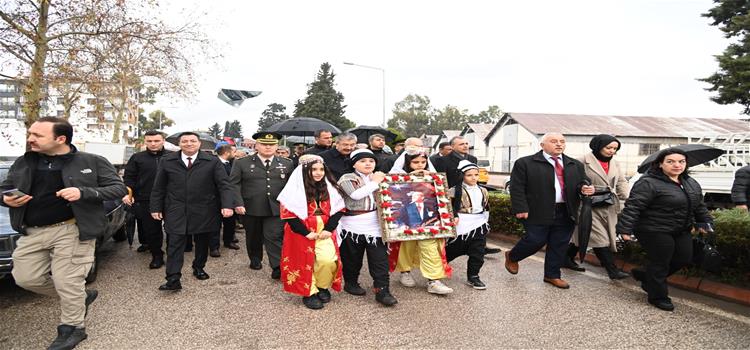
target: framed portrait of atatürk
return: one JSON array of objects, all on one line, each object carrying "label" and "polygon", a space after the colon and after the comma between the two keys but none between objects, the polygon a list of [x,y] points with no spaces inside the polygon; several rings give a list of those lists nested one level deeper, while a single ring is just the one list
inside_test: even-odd
[{"label": "framed portrait of atat\u00fcrk", "polygon": [[432,238],[450,238],[456,236],[452,210],[446,187],[447,183],[444,176],[438,173],[428,173],[423,175],[407,174],[389,174],[381,184],[375,196],[378,203],[378,208],[384,241],[389,242],[427,239]]}]

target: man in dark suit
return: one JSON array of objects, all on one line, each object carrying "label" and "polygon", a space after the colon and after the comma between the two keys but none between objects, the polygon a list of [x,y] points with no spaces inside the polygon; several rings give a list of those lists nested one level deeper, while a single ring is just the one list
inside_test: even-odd
[{"label": "man in dark suit", "polygon": [[279,215],[279,204],[277,197],[285,185],[293,169],[293,161],[275,155],[281,135],[271,132],[258,132],[252,136],[256,141],[256,155],[236,160],[230,176],[230,182],[234,189],[235,201],[238,205],[235,209],[246,231],[246,243],[251,269],[258,270],[262,269],[263,246],[265,246],[272,272],[271,278],[280,279],[280,259],[283,234],[283,224]]},{"label": "man in dark suit", "polygon": [[451,146],[450,142],[441,142],[439,145],[439,151],[436,153],[430,156],[429,159],[432,163],[434,165],[440,161],[439,159],[442,157],[448,156],[452,151],[453,150]]},{"label": "man in dark suit", "polygon": [[324,160],[326,166],[331,172],[333,176],[337,181],[343,174],[352,172],[353,170],[349,161],[349,156],[356,147],[357,139],[356,135],[349,133],[343,133],[337,136],[337,140],[335,148],[326,151],[319,154]]},{"label": "man in dark suit", "polygon": [[410,228],[416,228],[429,223],[436,218],[437,211],[428,209],[429,204],[424,201],[424,193],[417,191],[413,191],[408,194],[411,198],[411,202],[402,208],[400,216],[402,222]]},{"label": "man in dark suit", "polygon": [[152,260],[149,265],[150,270],[162,267],[164,263],[162,247],[163,237],[162,222],[151,217],[150,208],[150,195],[159,164],[163,156],[171,152],[164,150],[164,135],[158,131],[150,130],[145,133],[144,139],[146,146],[146,150],[132,155],[126,165],[123,178],[125,184],[132,193],[122,198],[124,203],[133,207],[138,224],[139,240],[142,246],[146,246],[151,250]]},{"label": "man in dark suit", "polygon": [[195,257],[192,265],[194,276],[200,280],[208,280],[209,276],[204,270],[208,254],[209,234],[220,229],[221,222],[219,213],[225,218],[231,216],[234,203],[232,192],[225,169],[216,157],[200,151],[201,143],[198,134],[191,132],[184,132],[178,137],[180,151],[165,155],[160,164],[151,193],[151,213],[154,220],[164,220],[164,229],[168,236],[166,275],[167,282],[158,288],[162,290],[178,290],[182,288],[180,281],[186,241],[193,236],[195,244]]},{"label": "man in dark suit", "polygon": [[594,193],[594,187],[587,184],[589,180],[586,176],[583,164],[575,159],[563,154],[565,147],[565,137],[558,133],[548,133],[542,137],[541,144],[542,150],[535,154],[521,158],[516,161],[512,170],[511,202],[512,211],[525,227],[526,235],[509,251],[505,252],[505,267],[512,275],[518,272],[518,262],[540,250],[543,246],[547,246],[544,268],[544,281],[562,289],[569,289],[569,284],[561,278],[560,269],[565,259],[566,250],[574,228],[580,202],[579,194],[590,195]]},{"label": "man in dark suit", "polygon": [[[231,217],[222,218],[222,229],[211,233],[209,240],[209,254],[213,257],[221,257],[220,253],[221,231],[223,231],[223,241],[226,248],[235,250],[239,250],[240,248],[234,241],[235,237],[236,215],[233,214]],[[230,175],[234,159],[236,148],[234,145],[224,143],[216,149],[217,156],[228,176]]]},{"label": "man in dark suit", "polygon": [[391,167],[396,157],[395,155],[384,152],[385,142],[385,137],[381,134],[374,134],[369,137],[368,141],[369,145],[369,149],[372,151],[376,158],[377,164],[375,170],[387,173],[391,170]]},{"label": "man in dark suit", "polygon": [[462,160],[467,160],[473,164],[477,164],[477,158],[474,156],[469,154],[469,145],[467,140],[461,136],[455,136],[450,141],[450,145],[452,149],[451,153],[443,157],[437,158],[437,163],[432,163],[436,170],[436,171],[445,173],[449,188],[456,186],[460,181],[463,175],[458,170],[458,163]]},{"label": "man in dark suit", "polygon": [[314,133],[315,145],[305,150],[304,154],[319,154],[326,151],[331,149],[331,146],[333,142],[333,135],[331,131],[327,130],[318,130]]}]

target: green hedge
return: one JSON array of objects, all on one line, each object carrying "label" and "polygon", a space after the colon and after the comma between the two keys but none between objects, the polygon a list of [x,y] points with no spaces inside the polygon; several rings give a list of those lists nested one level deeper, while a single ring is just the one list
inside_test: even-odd
[{"label": "green hedge", "polygon": [[519,221],[515,217],[512,213],[511,208],[510,195],[498,192],[492,192],[489,198],[490,214],[489,221],[490,227],[493,232],[497,232],[509,235],[522,236],[524,233],[523,227]]}]

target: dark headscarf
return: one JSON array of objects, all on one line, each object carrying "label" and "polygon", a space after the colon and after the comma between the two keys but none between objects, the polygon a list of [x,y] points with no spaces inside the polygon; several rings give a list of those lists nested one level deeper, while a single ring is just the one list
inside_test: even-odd
[{"label": "dark headscarf", "polygon": [[605,162],[609,162],[613,157],[606,157],[601,154],[601,150],[612,142],[618,142],[617,150],[619,150],[621,146],[621,142],[612,135],[605,134],[601,134],[592,138],[589,144],[593,154],[598,160]]}]

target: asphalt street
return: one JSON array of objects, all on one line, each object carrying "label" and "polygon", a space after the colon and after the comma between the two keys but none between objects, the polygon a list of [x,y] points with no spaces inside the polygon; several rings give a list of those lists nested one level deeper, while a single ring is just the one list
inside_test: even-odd
[{"label": "asphalt street", "polygon": [[[426,280],[416,273],[417,288],[400,286],[394,273],[391,282],[392,292],[400,301],[395,307],[387,308],[377,304],[371,291],[363,297],[333,292],[333,300],[322,310],[309,310],[302,305],[301,298],[284,293],[279,282],[270,279],[270,269],[265,261],[262,271],[249,270],[243,234],[238,234],[243,250],[235,251],[222,248],[222,258],[210,258],[206,270],[212,278],[201,282],[193,278],[189,269],[192,254],[188,254],[183,275],[183,290],[175,293],[158,291],[157,287],[163,282],[164,270],[148,270],[148,253],[138,253],[125,243],[108,242],[104,249],[98,280],[89,287],[99,289],[99,299],[92,305],[87,321],[88,338],[76,349],[178,349],[361,348],[597,348],[750,349],[750,312],[747,308],[672,289],[676,310],[672,312],[661,311],[647,304],[645,295],[631,280],[611,282],[600,268],[592,267],[585,273],[565,271],[563,277],[571,283],[571,290],[560,290],[542,282],[543,262],[540,254],[521,262],[520,273],[514,276],[504,270],[501,255],[488,255],[481,276],[489,288],[484,291],[473,290],[465,284],[466,257],[453,262],[454,276],[446,283],[456,291],[445,297],[426,293]],[[58,301],[23,291],[6,280],[0,283],[0,349],[44,349],[54,337],[59,314]],[[359,280],[363,286],[371,286],[371,279],[365,270]]]}]

